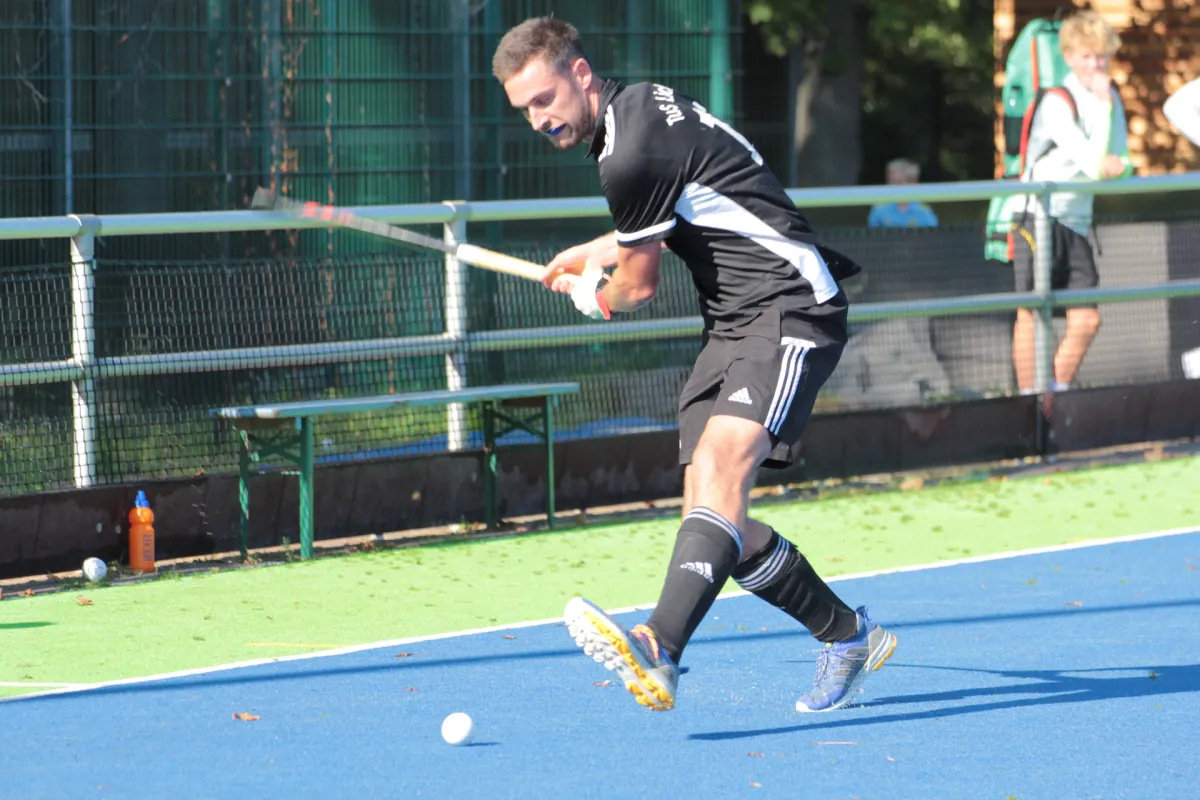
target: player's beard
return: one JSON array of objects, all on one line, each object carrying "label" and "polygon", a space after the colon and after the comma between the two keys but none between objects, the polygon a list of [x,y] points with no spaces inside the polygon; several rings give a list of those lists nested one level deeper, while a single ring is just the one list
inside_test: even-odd
[{"label": "player's beard", "polygon": [[557,146],[562,149],[567,149],[589,141],[594,137],[596,125],[586,93],[579,89],[580,101],[580,114],[576,120],[566,123],[566,132],[558,137],[553,137]]}]

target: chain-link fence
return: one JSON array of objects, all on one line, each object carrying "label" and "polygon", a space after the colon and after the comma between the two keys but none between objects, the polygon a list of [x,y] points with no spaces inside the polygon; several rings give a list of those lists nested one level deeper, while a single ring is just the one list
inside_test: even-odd
[{"label": "chain-link fence", "polygon": [[505,30],[529,17],[554,13],[579,27],[590,59],[600,74],[629,81],[653,79],[707,100],[712,111],[733,121],[741,18],[735,0],[604,0],[403,0],[399,3],[358,0],[4,0],[0,10],[0,217],[85,213],[105,214],[246,208],[256,186],[272,182],[296,196],[345,205],[592,195],[600,189],[594,171],[573,153],[560,153],[530,134],[526,121],[509,107],[491,72],[491,56]]},{"label": "chain-link fence", "polygon": [[[360,237],[360,233],[312,231],[235,234],[238,249],[264,254],[240,259],[156,260],[120,257],[121,252],[152,252],[163,237],[116,237],[98,241],[92,307],[79,317],[79,277],[65,257],[64,241],[42,240],[37,247],[64,257],[0,268],[0,495],[71,487],[76,480],[81,428],[90,426],[94,481],[114,483],[236,470],[235,439],[227,423],[209,418],[216,407],[440,389],[447,386],[447,317],[445,259],[404,250],[321,258],[291,256],[297,237]],[[587,324],[567,298],[517,278],[469,270],[467,333],[523,332],[523,340],[507,348],[468,346],[466,385],[572,380],[583,385],[580,394],[564,398],[558,417],[563,438],[593,437],[673,427],[677,397],[700,346],[699,332],[619,341],[562,341],[554,331]],[[1012,339],[1014,311],[946,316],[908,316],[852,324],[852,337],[839,368],[820,396],[818,411],[873,409],[995,396],[1013,392]],[[948,225],[929,229],[840,229],[824,231],[826,241],[862,262],[866,271],[846,284],[854,306],[1012,292],[1013,269],[984,259],[979,225]],[[1100,333],[1083,362],[1078,387],[1180,379],[1182,353],[1200,347],[1200,301],[1194,297],[1102,304]],[[1200,277],[1200,221],[1193,217],[1161,221],[1100,221],[1097,259],[1103,287],[1152,285]],[[317,463],[392,457],[447,449],[448,417],[444,408],[393,410],[316,421]],[[659,297],[628,320],[687,320],[699,312],[687,268],[668,253]],[[487,222],[470,226],[476,240],[542,264],[574,240],[552,225],[507,242],[486,242]],[[90,380],[72,380],[69,365],[80,349],[81,323],[92,328]],[[178,235],[203,251],[223,234]],[[602,221],[575,221],[571,237],[600,230]],[[467,447],[480,442],[480,420],[467,418]]]}]

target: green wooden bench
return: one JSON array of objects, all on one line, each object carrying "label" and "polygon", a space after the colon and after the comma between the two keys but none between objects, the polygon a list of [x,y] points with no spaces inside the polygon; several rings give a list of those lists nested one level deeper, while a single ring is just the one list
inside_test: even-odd
[{"label": "green wooden bench", "polygon": [[[579,383],[550,383],[542,384],[501,385],[355,398],[240,406],[210,409],[210,416],[231,420],[240,437],[239,479],[241,552],[244,558],[248,549],[249,483],[252,467],[265,459],[284,467],[286,472],[299,475],[299,528],[302,559],[312,557],[313,530],[314,418],[399,408],[458,404],[478,404],[482,409],[485,463],[484,480],[486,519],[489,530],[499,523],[497,487],[496,440],[515,429],[525,430],[544,443],[546,460],[546,509],[550,528],[554,526],[555,497],[553,440],[554,430],[553,409],[561,396],[579,392]],[[272,431],[271,437],[263,437],[263,431]],[[529,409],[522,414],[517,409]]]}]

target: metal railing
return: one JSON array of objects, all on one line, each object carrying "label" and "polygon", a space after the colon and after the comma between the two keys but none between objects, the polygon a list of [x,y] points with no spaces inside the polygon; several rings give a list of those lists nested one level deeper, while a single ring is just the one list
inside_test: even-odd
[{"label": "metal railing", "polygon": [[[96,483],[96,397],[92,382],[98,378],[327,363],[349,363],[382,359],[444,355],[447,388],[465,387],[467,353],[586,343],[691,337],[703,330],[700,316],[470,333],[466,301],[467,267],[451,256],[445,259],[445,328],[442,334],[312,344],[226,349],[97,358],[95,318],[95,237],[320,228],[324,223],[272,211],[208,212],[0,219],[0,239],[63,238],[71,239],[71,355],[69,359],[0,365],[0,386],[64,382],[72,383],[74,440],[73,477],[75,487],[84,488]],[[1051,315],[1056,307],[1200,296],[1200,279],[1129,287],[1058,291],[1050,290],[1051,256],[1049,218],[1039,213],[1035,234],[1034,291],[895,302],[854,303],[849,319],[860,322],[906,317],[935,317],[1036,308],[1035,392],[1043,392],[1050,386],[1054,340]],[[862,206],[885,202],[926,202],[979,200],[1020,194],[1031,195],[1044,212],[1052,192],[1065,191],[1106,195],[1172,192],[1200,189],[1200,173],[1093,183],[1019,183],[1010,181],[791,190],[787,193],[800,208]],[[356,214],[396,224],[442,224],[447,241],[465,242],[468,222],[607,217],[609,210],[603,197],[539,200],[354,207]],[[462,450],[467,440],[465,408],[455,404],[447,410],[448,448]]]}]

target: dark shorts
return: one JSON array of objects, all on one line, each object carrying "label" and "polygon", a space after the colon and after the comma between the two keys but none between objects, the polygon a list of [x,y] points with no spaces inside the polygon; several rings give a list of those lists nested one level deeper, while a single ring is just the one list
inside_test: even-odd
[{"label": "dark shorts", "polygon": [[[1100,282],[1091,244],[1085,237],[1054,219],[1052,226],[1051,290],[1095,288]],[[1013,262],[1016,292],[1028,292],[1034,289],[1034,217],[1025,215],[1014,218],[1014,255]],[[1062,314],[1066,309],[1057,309],[1055,313]],[[1092,305],[1080,307],[1096,308]]]},{"label": "dark shorts", "polygon": [[773,311],[774,317],[748,334],[743,331],[736,335],[710,333],[679,399],[680,464],[689,464],[710,416],[729,415],[757,422],[768,429],[774,448],[763,466],[782,469],[793,462],[795,449],[810,418],[818,392],[834,371],[844,348],[845,339],[827,325],[806,326],[802,320],[788,319]]}]

